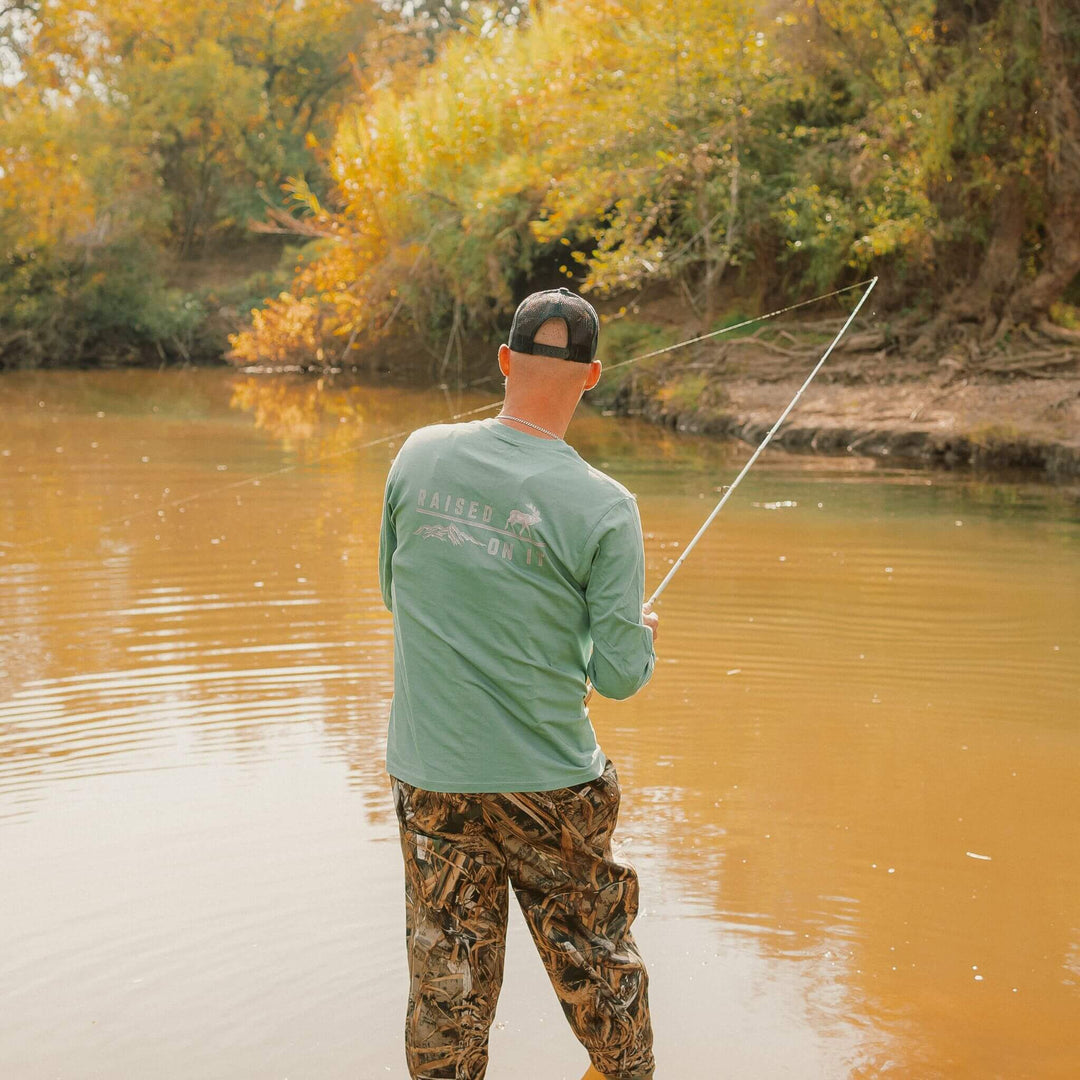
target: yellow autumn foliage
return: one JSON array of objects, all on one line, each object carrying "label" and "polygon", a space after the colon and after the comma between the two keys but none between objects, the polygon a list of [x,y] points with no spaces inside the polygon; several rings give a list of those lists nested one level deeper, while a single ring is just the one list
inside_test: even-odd
[{"label": "yellow autumn foliage", "polygon": [[[1080,267],[1080,226],[1044,196],[1055,185],[1080,209],[1079,184],[1060,180],[1072,148],[1052,141],[1046,117],[1080,117],[1074,93],[1040,80],[1040,64],[1051,59],[1067,76],[1070,41],[1080,41],[1080,31],[1064,0],[1044,0],[1038,11],[1018,0],[998,0],[979,13],[922,0],[903,5],[849,0],[705,0],[689,5],[664,0],[551,0],[522,27],[451,37],[412,81],[375,82],[340,121],[331,156],[336,190],[329,209],[309,203],[306,227],[321,232],[329,246],[299,272],[292,294],[325,310],[341,358],[406,321],[423,337],[453,341],[462,326],[487,332],[503,326],[521,289],[564,279],[601,298],[662,281],[711,325],[720,288],[786,292],[837,285],[892,264],[917,300],[920,289],[932,305],[943,284],[984,283],[983,301],[1041,272],[1058,294]],[[289,307],[271,302],[257,327],[234,338],[234,357],[248,360],[279,351],[288,335]],[[991,282],[980,256],[999,232],[1013,237],[1006,274]],[[1052,217],[1047,247],[1037,239]]]}]

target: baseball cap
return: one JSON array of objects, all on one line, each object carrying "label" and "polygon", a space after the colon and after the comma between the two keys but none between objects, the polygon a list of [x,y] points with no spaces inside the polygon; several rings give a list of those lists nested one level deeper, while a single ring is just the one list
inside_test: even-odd
[{"label": "baseball cap", "polygon": [[[558,289],[535,292],[524,299],[515,312],[508,344],[510,349],[523,354],[547,356],[589,364],[596,355],[599,331],[599,319],[591,303],[562,286]],[[533,340],[538,329],[547,321],[556,318],[563,319],[567,329],[567,347],[562,347],[538,343]]]}]

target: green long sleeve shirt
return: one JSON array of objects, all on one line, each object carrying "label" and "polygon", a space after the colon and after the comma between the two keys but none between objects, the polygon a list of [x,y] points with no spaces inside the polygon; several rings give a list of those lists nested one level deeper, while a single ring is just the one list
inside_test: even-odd
[{"label": "green long sleeve shirt", "polygon": [[622,700],[637,692],[651,676],[655,661],[651,633],[642,621],[644,558],[640,520],[633,496],[620,484],[587,464],[565,441],[541,439],[492,420],[422,428],[407,439],[391,467],[385,490],[379,557],[382,598],[394,617],[395,684],[388,731],[387,770],[408,784],[434,791],[473,792],[550,790],[593,780],[605,765],[584,702],[587,677],[601,695]]}]

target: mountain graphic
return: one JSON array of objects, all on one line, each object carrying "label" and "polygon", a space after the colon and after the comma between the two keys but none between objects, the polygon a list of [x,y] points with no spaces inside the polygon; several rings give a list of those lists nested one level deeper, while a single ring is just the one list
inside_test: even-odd
[{"label": "mountain graphic", "polygon": [[422,525],[415,530],[414,534],[426,539],[435,539],[450,543],[455,546],[462,546],[467,542],[479,546],[485,546],[483,541],[477,539],[469,533],[464,531],[454,524],[447,525]]}]

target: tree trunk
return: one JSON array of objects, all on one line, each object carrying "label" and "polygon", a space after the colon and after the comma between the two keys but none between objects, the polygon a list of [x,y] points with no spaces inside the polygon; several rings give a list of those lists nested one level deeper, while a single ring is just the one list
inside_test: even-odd
[{"label": "tree trunk", "polygon": [[1031,321],[1059,299],[1067,286],[1080,272],[1080,19],[1069,0],[1036,0],[1041,26],[1041,46],[1048,144],[1046,189],[1048,210],[1045,223],[1046,255],[1041,271],[1033,281],[1016,292],[1009,305],[1008,316],[1013,321]]},{"label": "tree trunk", "polygon": [[993,233],[976,280],[972,284],[962,287],[950,300],[948,307],[950,317],[964,321],[981,321],[985,333],[994,333],[1013,292],[1020,269],[1021,246],[1027,226],[1027,203],[1017,183],[1013,182],[1003,186],[994,209]]}]

